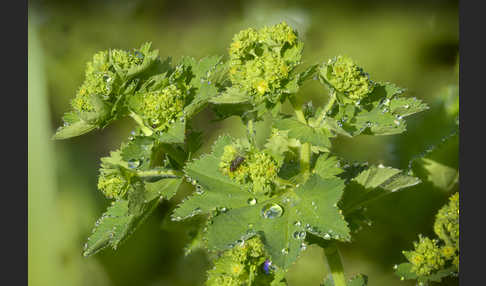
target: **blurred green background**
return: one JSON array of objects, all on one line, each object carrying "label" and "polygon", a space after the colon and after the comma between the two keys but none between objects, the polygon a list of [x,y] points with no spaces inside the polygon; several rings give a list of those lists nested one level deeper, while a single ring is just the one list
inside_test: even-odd
[{"label": "blurred green background", "polygon": [[[184,246],[189,240],[188,233],[195,222],[171,222],[166,216],[192,187],[185,185],[174,199],[161,205],[148,221],[139,228],[131,238],[116,251],[108,250],[89,258],[82,257],[82,246],[95,222],[109,203],[96,188],[99,159],[118,147],[135,125],[129,120],[115,123],[102,131],[64,141],[51,141],[50,137],[61,123],[61,115],[69,109],[69,102],[83,79],[85,64],[97,50],[112,48],[134,48],[146,41],[151,41],[162,57],[171,56],[176,60],[183,55],[199,57],[216,54],[225,56],[233,35],[242,29],[277,23],[283,20],[298,29],[305,43],[304,64],[320,62],[339,54],[351,55],[376,81],[389,81],[408,89],[407,95],[423,99],[432,109],[409,120],[408,132],[395,136],[379,137],[363,136],[353,139],[337,138],[334,151],[346,159],[380,163],[399,168],[406,168],[410,159],[449,133],[454,124],[448,115],[450,86],[458,83],[457,65],[458,48],[458,1],[250,1],[189,1],[123,0],[87,1],[38,0],[29,2],[28,105],[28,172],[28,200],[29,286],[80,285],[148,285],[203,285],[205,272],[211,265],[205,253],[201,250],[184,257]],[[368,205],[368,214],[375,224],[356,235],[352,244],[340,244],[346,274],[363,273],[369,275],[369,285],[415,285],[409,281],[401,281],[393,273],[392,266],[405,260],[400,250],[410,249],[418,234],[433,235],[432,226],[435,214],[455,189],[445,192],[426,182]],[[289,271],[287,278],[289,285],[318,285],[328,273],[320,248],[308,247],[301,258]],[[200,152],[205,152],[219,133],[225,132],[242,137],[244,129],[237,117],[218,122],[211,122],[215,117],[209,110],[198,115],[196,127],[204,132],[205,144]],[[300,92],[302,102],[312,100],[315,106],[324,103],[328,94],[317,81],[311,81]],[[458,147],[453,147],[446,164],[455,169],[458,165]],[[457,285],[457,279],[450,279],[442,285]],[[268,126],[262,123],[259,127],[263,133],[268,131]]]}]

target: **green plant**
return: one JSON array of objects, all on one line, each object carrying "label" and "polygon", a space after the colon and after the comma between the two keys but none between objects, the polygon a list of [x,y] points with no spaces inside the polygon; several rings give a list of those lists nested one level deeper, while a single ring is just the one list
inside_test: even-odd
[{"label": "green plant", "polygon": [[396,273],[403,279],[413,279],[418,281],[420,285],[433,281],[440,282],[443,277],[456,275],[459,271],[459,193],[454,193],[449,199],[449,203],[442,207],[437,213],[434,225],[434,231],[439,239],[432,239],[419,235],[419,241],[414,243],[414,250],[408,251],[402,251],[408,262],[394,266]]},{"label": "green plant", "polygon": [[[316,244],[324,249],[331,273],[324,285],[365,285],[368,279],[361,274],[347,281],[336,242],[350,242],[353,234],[366,225],[365,206],[371,201],[419,183],[420,179],[396,168],[343,160],[332,152],[332,142],[338,135],[352,137],[364,134],[377,136],[399,134],[406,131],[406,117],[429,108],[419,99],[402,96],[405,90],[391,83],[374,81],[351,58],[339,56],[324,63],[303,67],[302,60],[303,44],[297,32],[284,23],[275,26],[241,31],[234,38],[229,50],[229,60],[215,55],[198,60],[185,56],[174,65],[169,57],[163,61],[148,43],[132,51],[110,50],[97,53],[86,67],[86,79],[72,101],[72,110],[63,117],[64,123],[53,137],[57,139],[66,139],[104,128],[117,119],[130,116],[138,126],[120,148],[102,159],[98,187],[112,203],[98,221],[84,248],[84,256],[92,255],[109,246],[115,249],[146,219],[162,200],[169,200],[174,196],[184,179],[194,185],[195,192],[183,200],[170,216],[177,222],[198,215],[205,216],[206,222],[187,249],[202,247],[214,256],[215,268],[208,271],[207,285],[285,285],[285,272],[299,257],[309,244]],[[201,132],[192,127],[194,116],[206,108],[212,109],[220,120],[238,115],[249,130],[245,139],[222,135],[215,142],[210,153],[195,159],[193,155],[201,145]],[[315,108],[311,102],[302,103],[298,95],[300,87],[313,78],[318,79],[329,92],[329,99],[326,105]],[[257,143],[255,123],[264,120],[272,121],[272,130],[264,145]],[[288,102],[292,107],[294,114],[284,114],[282,107]]]}]

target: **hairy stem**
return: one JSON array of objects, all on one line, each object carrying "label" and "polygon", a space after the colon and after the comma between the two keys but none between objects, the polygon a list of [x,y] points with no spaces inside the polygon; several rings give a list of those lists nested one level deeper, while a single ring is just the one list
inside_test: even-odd
[{"label": "hairy stem", "polygon": [[256,139],[255,141],[256,131],[253,120],[248,120],[247,125],[248,139],[249,137],[250,142],[256,145]]},{"label": "hairy stem", "polygon": [[131,111],[130,115],[139,126],[140,127],[142,132],[143,132],[145,136],[151,136],[153,133],[153,131],[145,126],[141,117],[138,115],[132,112]]},{"label": "hairy stem", "polygon": [[324,251],[330,270],[334,283],[335,286],[346,286],[346,282],[344,274],[344,269],[341,260],[340,254],[336,244],[333,242],[327,245],[324,249]]},{"label": "hairy stem", "polygon": [[308,143],[303,143],[300,150],[300,166],[301,174],[305,175],[303,176],[307,178],[310,172],[310,168],[311,150],[311,145]]},{"label": "hairy stem", "polygon": [[315,122],[318,123],[322,122],[323,121],[327,113],[332,107],[334,104],[336,100],[336,97],[335,92],[332,92],[330,96],[330,98],[328,102]]}]

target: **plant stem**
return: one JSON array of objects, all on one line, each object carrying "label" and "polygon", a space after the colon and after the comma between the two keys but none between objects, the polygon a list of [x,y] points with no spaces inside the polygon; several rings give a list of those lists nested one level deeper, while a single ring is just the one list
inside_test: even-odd
[{"label": "plant stem", "polygon": [[325,117],[327,113],[332,107],[334,104],[336,100],[336,96],[334,92],[332,92],[330,96],[330,98],[328,102],[322,111],[318,118],[316,122],[317,123],[321,122]]},{"label": "plant stem", "polygon": [[303,174],[305,178],[309,175],[310,169],[311,148],[311,145],[308,143],[303,143],[300,150],[300,166],[301,174]]},{"label": "plant stem", "polygon": [[145,136],[151,136],[153,133],[153,131],[145,126],[141,117],[138,115],[132,112],[131,111],[130,115],[135,121],[138,124]]},{"label": "plant stem", "polygon": [[255,145],[256,145],[256,141],[255,136],[256,136],[256,132],[253,120],[249,119],[247,123],[247,127],[248,137],[251,143]]},{"label": "plant stem", "polygon": [[338,249],[335,243],[331,242],[324,248],[324,252],[327,259],[334,283],[335,286],[346,286],[346,282],[344,274],[344,269],[341,260],[340,254]]}]

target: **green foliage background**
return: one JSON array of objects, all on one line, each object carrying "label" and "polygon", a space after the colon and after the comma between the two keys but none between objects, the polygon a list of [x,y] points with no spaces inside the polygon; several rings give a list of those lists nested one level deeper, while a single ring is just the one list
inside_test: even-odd
[{"label": "green foliage background", "polygon": [[[450,86],[458,83],[457,63],[458,47],[458,1],[365,1],[163,1],[148,0],[126,1],[73,1],[37,0],[29,2],[29,225],[29,285],[201,285],[211,264],[203,251],[196,251],[185,257],[184,250],[191,231],[199,221],[171,222],[168,214],[191,189],[186,183],[173,200],[163,203],[138,231],[115,252],[108,250],[88,258],[82,257],[82,246],[96,219],[109,203],[96,188],[99,159],[118,147],[134,126],[129,120],[112,125],[102,131],[64,141],[50,140],[84,75],[85,64],[96,51],[111,48],[132,48],[150,40],[163,57],[171,55],[176,59],[183,55],[197,57],[216,54],[225,56],[233,35],[242,29],[277,23],[283,20],[298,29],[304,40],[304,63],[322,62],[338,54],[345,54],[356,60],[376,80],[393,82],[407,89],[406,95],[417,97],[430,105],[431,109],[412,117],[408,125],[408,131],[400,135],[379,137],[363,136],[354,139],[340,138],[334,145],[343,158],[406,169],[410,160],[453,130],[455,122],[449,114],[454,107],[448,97],[456,91]],[[347,276],[360,272],[368,275],[370,285],[415,285],[409,281],[401,281],[393,274],[392,265],[405,261],[400,250],[412,248],[418,234],[433,235],[434,214],[447,200],[448,195],[456,191],[457,185],[446,191],[428,181],[375,202],[368,207],[368,213],[375,223],[356,235],[352,244],[340,244]],[[287,275],[289,285],[318,285],[328,273],[321,249],[311,245]],[[245,131],[239,120],[232,117],[220,122],[211,122],[216,116],[208,111],[199,114],[196,128],[204,131],[204,146],[196,155],[207,152],[218,135],[224,132],[236,137],[243,136]],[[316,81],[305,85],[300,94],[303,99],[322,105],[328,94]],[[448,145],[449,151],[435,156],[444,165],[457,169],[458,163],[457,140]],[[456,285],[458,280],[449,279],[442,285]],[[266,123],[256,125],[260,130],[269,130]]]}]

